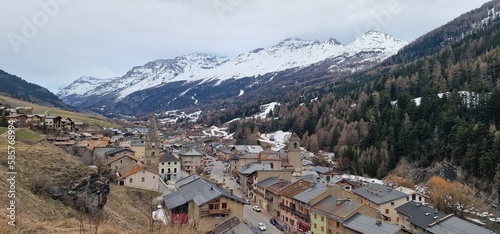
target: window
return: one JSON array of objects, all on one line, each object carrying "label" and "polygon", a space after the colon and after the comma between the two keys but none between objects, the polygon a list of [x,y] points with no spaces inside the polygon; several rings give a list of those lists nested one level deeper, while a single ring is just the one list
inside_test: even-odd
[{"label": "window", "polygon": [[210,204],[209,205],[209,209],[212,210],[218,210],[219,208],[219,203],[212,203]]},{"label": "window", "polygon": [[161,174],[164,174],[164,168],[161,169]]},{"label": "window", "polygon": [[398,216],[396,222],[400,223],[399,222],[399,218]]},{"label": "window", "polygon": [[177,165],[177,162],[174,162],[174,165]]},{"label": "window", "polygon": [[321,226],[321,231],[324,232],[324,228],[325,227]]},{"label": "window", "polygon": [[145,182],[145,177],[142,177],[141,180],[141,182]]},{"label": "window", "polygon": [[421,202],[422,201],[422,197],[420,196],[419,195],[418,200]]},{"label": "window", "polygon": [[314,224],[314,228],[316,229],[317,228],[317,224],[315,222]]},{"label": "window", "polygon": [[394,202],[391,202],[391,206],[394,206]]},{"label": "window", "polygon": [[171,162],[166,163],[169,165],[171,165]]},{"label": "window", "polygon": [[315,212],[314,214],[314,218],[317,219],[317,216]]},{"label": "window", "polygon": [[161,165],[164,165],[164,162],[162,162]]},{"label": "window", "polygon": [[177,168],[174,168],[174,173],[177,173]]},{"label": "window", "polygon": [[286,222],[290,221],[289,220],[288,217],[285,217]]},{"label": "window", "polygon": [[389,214],[389,209],[385,209],[385,214]]},{"label": "window", "polygon": [[324,217],[322,215],[321,220],[323,223],[324,221]]},{"label": "window", "polygon": [[416,194],[412,194],[412,200],[415,201],[416,199]]},{"label": "window", "polygon": [[129,178],[129,183],[133,183],[133,178]]},{"label": "window", "polygon": [[171,174],[171,169],[169,167],[167,170],[167,174]]},{"label": "window", "polygon": [[294,220],[290,219],[290,224],[293,226],[295,222]]},{"label": "window", "polygon": [[222,203],[221,207],[223,208],[221,209],[226,209],[227,207],[227,203]]},{"label": "window", "polygon": [[340,228],[340,223],[339,222],[335,222],[337,228]]}]

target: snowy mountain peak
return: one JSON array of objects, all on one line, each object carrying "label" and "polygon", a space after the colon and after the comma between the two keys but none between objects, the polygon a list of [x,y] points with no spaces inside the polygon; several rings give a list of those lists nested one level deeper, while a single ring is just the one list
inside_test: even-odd
[{"label": "snowy mountain peak", "polygon": [[[134,67],[123,76],[118,78],[101,80],[93,77],[82,77],[58,93],[59,97],[70,105],[80,103],[83,99],[86,104],[93,102],[87,100],[102,97],[108,102],[115,103],[139,91],[171,85],[175,82],[177,97],[186,95],[189,91],[194,98],[194,89],[186,87],[190,85],[204,85],[217,86],[226,81],[247,78],[255,79],[264,75],[294,69],[299,69],[321,63],[327,63],[328,72],[341,72],[358,71],[379,62],[395,53],[408,43],[380,32],[370,31],[359,37],[349,44],[343,44],[332,38],[322,42],[316,40],[312,41],[295,38],[289,38],[271,47],[256,49],[250,52],[243,53],[233,58],[229,58],[208,54],[194,53],[169,59],[161,59],[149,62],[141,66]],[[244,87],[239,87],[236,94],[247,94]],[[170,99],[163,102],[169,104]],[[202,103],[202,99],[196,98]]]}]

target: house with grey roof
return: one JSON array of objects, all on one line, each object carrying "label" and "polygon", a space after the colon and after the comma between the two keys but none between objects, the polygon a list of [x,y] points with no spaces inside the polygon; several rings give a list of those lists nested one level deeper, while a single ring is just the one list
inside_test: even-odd
[{"label": "house with grey roof", "polygon": [[379,210],[385,221],[393,223],[398,223],[398,215],[395,208],[400,206],[407,202],[406,200],[407,194],[403,193],[385,185],[379,184],[370,184],[363,187],[352,190],[355,199],[358,203],[372,207]]},{"label": "house with grey roof", "polygon": [[268,205],[268,201],[266,199],[266,188],[278,182],[281,179],[278,177],[269,177],[269,178],[262,180],[257,183],[256,184],[256,189],[253,190],[257,205],[267,210]]},{"label": "house with grey roof", "polygon": [[321,194],[326,191],[326,184],[323,183],[319,184],[315,184],[311,187],[293,196],[294,203],[295,207],[295,211],[292,211],[297,221],[297,226],[299,231],[306,232],[310,230],[310,215],[311,203],[312,199],[313,199]]},{"label": "house with grey roof", "polygon": [[195,173],[197,169],[201,166],[203,154],[193,148],[189,148],[187,149],[182,151],[178,153],[179,158],[181,161],[182,169],[191,174]]},{"label": "house with grey roof", "polygon": [[451,233],[464,234],[468,233],[477,234],[496,234],[493,231],[474,224],[461,219],[451,215],[449,215],[437,220],[435,223],[430,224],[428,228],[426,229],[427,233],[438,234],[447,234]]},{"label": "house with grey roof", "polygon": [[235,216],[242,220],[243,216],[243,209],[244,201],[233,194],[232,190],[226,191],[202,177],[190,176],[181,180],[174,185],[178,190],[163,197],[167,215],[170,217],[169,223],[174,224],[184,224],[191,220],[191,223],[198,233],[205,233],[213,230],[215,227],[228,219]]},{"label": "house with grey roof", "polygon": [[343,223],[344,233],[360,233],[381,234],[402,234],[404,233],[398,225],[383,221],[372,217],[357,213],[348,219]]},{"label": "house with grey roof", "polygon": [[115,158],[125,155],[130,155],[134,156],[135,154],[136,153],[132,150],[128,148],[118,147],[105,152],[104,155],[107,161],[113,160]]},{"label": "house with grey roof", "polygon": [[461,219],[454,217],[443,212],[413,201],[410,201],[396,208],[398,215],[399,225],[407,232],[416,234],[431,233],[439,234],[458,233],[490,234],[494,232]]},{"label": "house with grey roof", "polygon": [[213,234],[256,234],[261,233],[261,231],[250,225],[244,222],[240,219],[237,217],[233,217],[217,225],[213,230]]},{"label": "house with grey roof", "polygon": [[[373,208],[359,204],[359,203],[342,198],[339,198],[332,195],[328,191],[323,194],[319,195],[318,198],[312,200],[313,202],[310,212],[311,233],[346,233],[344,228],[346,219],[347,221],[353,216],[357,214],[361,214],[372,217],[377,217],[377,211]],[[373,233],[371,232],[360,232],[363,233]],[[350,232],[354,234],[358,232]]]},{"label": "house with grey roof", "polygon": [[174,181],[178,180],[181,176],[181,161],[170,153],[169,152],[165,152],[159,155],[159,161],[158,166],[159,174],[161,178],[167,181]]}]

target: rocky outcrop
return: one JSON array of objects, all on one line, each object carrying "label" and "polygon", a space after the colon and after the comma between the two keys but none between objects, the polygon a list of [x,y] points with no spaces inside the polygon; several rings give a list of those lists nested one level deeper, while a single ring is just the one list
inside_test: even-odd
[{"label": "rocky outcrop", "polygon": [[70,206],[78,210],[88,214],[92,214],[100,210],[106,203],[109,192],[110,192],[109,181],[105,178],[95,173],[92,174],[77,181],[73,183],[69,186],[60,188],[57,194],[52,194],[55,198],[62,201],[65,205]]}]

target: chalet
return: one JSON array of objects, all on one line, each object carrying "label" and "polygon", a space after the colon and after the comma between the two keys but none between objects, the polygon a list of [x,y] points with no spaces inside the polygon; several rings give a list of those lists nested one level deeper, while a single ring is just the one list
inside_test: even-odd
[{"label": "chalet", "polygon": [[32,115],[33,113],[33,107],[16,107],[15,109],[17,114],[19,114]]},{"label": "chalet", "polygon": [[125,155],[130,155],[135,156],[135,152],[132,150],[128,148],[124,148],[118,147],[120,148],[115,148],[105,152],[104,155],[106,161],[112,160],[115,158]]},{"label": "chalet", "polygon": [[175,185],[177,191],[166,195],[163,198],[167,212],[167,216],[170,217],[169,223],[174,224],[187,224],[189,222],[195,229],[197,233],[208,233],[220,224],[229,219],[234,217],[243,218],[243,211],[244,201],[233,194],[231,189],[229,192],[218,187],[214,184],[196,174],[195,174],[178,181]]},{"label": "chalet", "polygon": [[134,188],[160,192],[165,190],[167,186],[160,178],[160,176],[154,172],[148,170],[142,165],[137,164],[126,170],[117,174],[118,178],[118,185],[130,187]]},{"label": "chalet", "polygon": [[62,129],[62,125],[61,123],[62,117],[58,116],[45,116],[44,120],[44,124],[47,129]]},{"label": "chalet", "polygon": [[107,166],[110,169],[116,172],[122,172],[132,167],[138,163],[138,159],[131,155],[120,155],[122,156],[117,156],[108,161],[103,165]]},{"label": "chalet", "polygon": [[13,114],[8,116],[7,117],[7,121],[12,122],[15,127],[18,128],[22,128],[26,127],[27,119],[27,115],[23,114]]},{"label": "chalet", "polygon": [[45,115],[31,114],[27,114],[26,117],[27,115],[26,123],[29,125],[34,126],[38,126],[42,124],[44,120]]}]

